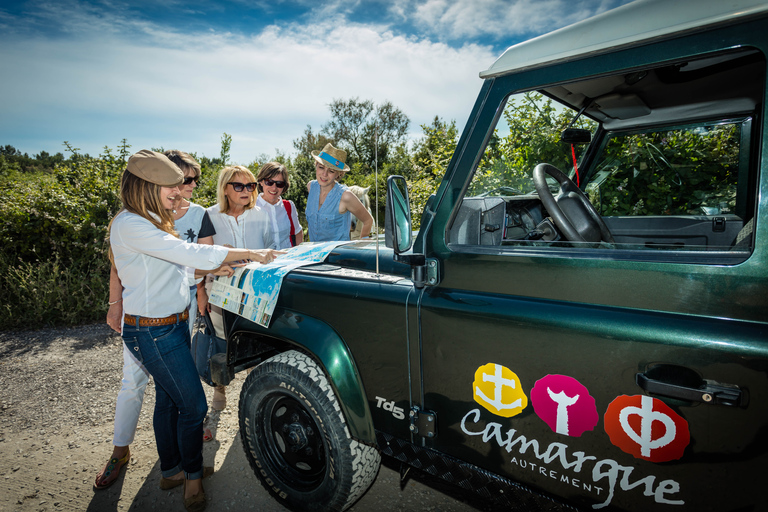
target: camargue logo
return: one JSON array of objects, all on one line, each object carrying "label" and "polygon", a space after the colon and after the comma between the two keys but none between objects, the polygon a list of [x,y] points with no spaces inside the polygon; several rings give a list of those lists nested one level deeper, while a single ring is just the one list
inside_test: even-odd
[{"label": "camargue logo", "polygon": [[[617,490],[624,491],[638,490],[659,504],[684,505],[683,499],[673,499],[680,491],[679,482],[670,479],[658,481],[655,475],[633,477],[636,467],[622,465],[611,459],[599,459],[582,451],[573,451],[567,444],[559,442],[546,443],[526,436],[518,430],[483,419],[481,409],[476,408],[466,413],[461,422],[461,429],[467,436],[481,436],[483,443],[494,444],[511,455],[510,462],[519,468],[533,473],[532,477],[544,485],[544,478],[581,489],[605,501],[593,505],[594,510],[609,506]],[[661,462],[680,458],[690,441],[687,422],[659,399],[639,395],[630,397],[621,395],[610,403],[604,417],[605,430],[613,444],[635,457],[654,462]],[[536,382],[530,394],[534,412],[557,434],[569,437],[579,437],[586,432],[593,431],[599,420],[595,401],[586,387],[572,377],[561,375],[547,375]],[[474,400],[493,415],[511,418],[521,413],[528,406],[528,398],[517,374],[502,365],[489,363],[476,369],[472,385]]]}]

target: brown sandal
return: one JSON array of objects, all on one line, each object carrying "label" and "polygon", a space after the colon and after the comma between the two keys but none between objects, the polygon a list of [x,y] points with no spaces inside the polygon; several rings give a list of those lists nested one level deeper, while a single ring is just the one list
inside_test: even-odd
[{"label": "brown sandal", "polygon": [[129,449],[122,458],[118,459],[113,457],[108,462],[103,469],[97,476],[93,486],[94,490],[102,490],[111,486],[117,479],[122,468],[126,466],[130,459],[130,451]]},{"label": "brown sandal", "polygon": [[[161,490],[169,490],[181,486],[185,482],[185,478],[179,479],[172,479],[161,477],[160,484],[159,486]],[[213,466],[205,466],[203,469],[203,478],[213,475],[215,471]]]},{"label": "brown sandal", "polygon": [[[202,512],[206,508],[207,504],[204,490],[201,483],[201,488],[199,493],[188,498],[184,498],[184,505],[187,512]],[[184,495],[186,492],[186,486],[187,480],[185,479],[183,480],[184,486]]]}]

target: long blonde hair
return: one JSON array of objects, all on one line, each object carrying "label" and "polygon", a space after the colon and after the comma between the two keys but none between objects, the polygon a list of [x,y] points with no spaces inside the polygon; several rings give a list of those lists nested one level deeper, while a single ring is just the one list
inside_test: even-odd
[{"label": "long blonde hair", "polygon": [[[217,198],[221,213],[227,213],[230,208],[230,204],[225,192],[226,187],[236,174],[242,174],[247,176],[249,181],[245,183],[251,182],[255,183],[256,179],[250,169],[239,165],[234,166],[229,166],[222,169],[219,174],[217,189]],[[257,187],[251,194],[251,199],[249,203],[245,208],[246,210],[254,207],[257,199]]]},{"label": "long blonde hair", "polygon": [[[160,230],[179,237],[174,228],[174,220],[172,211],[165,209],[161,199],[161,187],[137,177],[125,169],[121,177],[120,196],[123,206],[109,223],[108,232],[110,234],[112,224],[117,216],[123,211],[127,211],[145,218]],[[110,244],[109,255],[110,261],[114,264],[113,254]],[[157,217],[150,214],[154,213]]]}]

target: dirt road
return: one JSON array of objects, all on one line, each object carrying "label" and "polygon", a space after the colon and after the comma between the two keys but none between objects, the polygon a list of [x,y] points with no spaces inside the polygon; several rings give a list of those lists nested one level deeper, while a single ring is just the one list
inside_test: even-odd
[{"label": "dirt road", "polygon": [[[159,490],[160,471],[152,430],[153,386],[148,386],[129,465],[111,489],[95,492],[92,488],[94,477],[111,453],[112,427],[115,399],[120,386],[122,363],[121,339],[105,325],[91,325],[69,329],[47,329],[17,333],[0,332],[0,511],[183,511],[180,487],[170,491]],[[287,510],[270,497],[259,484],[245,458],[240,440],[237,416],[237,399],[244,377],[242,372],[228,390],[229,406],[224,412],[210,416],[208,425],[215,434],[215,440],[204,445],[205,465],[214,465],[216,473],[205,481],[209,511],[250,510],[281,512]],[[384,465],[370,491],[349,510],[356,512],[384,510],[450,512],[491,511],[489,506],[464,493],[418,474],[408,480],[404,489],[400,490],[397,466]]]}]

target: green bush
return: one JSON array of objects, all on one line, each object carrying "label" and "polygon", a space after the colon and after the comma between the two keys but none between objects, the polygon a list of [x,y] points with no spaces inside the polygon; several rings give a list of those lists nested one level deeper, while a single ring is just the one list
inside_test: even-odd
[{"label": "green bush", "polygon": [[109,222],[119,209],[119,178],[125,165],[123,160],[107,151],[98,159],[75,154],[68,160],[48,170],[29,172],[8,171],[0,178],[0,242],[4,248],[0,269],[0,294],[2,298],[2,311],[0,315],[0,329],[36,328],[54,325],[72,325],[103,319],[107,308],[109,269],[107,231]]},{"label": "green bush", "polygon": [[106,303],[108,295],[109,279],[109,262],[104,258],[88,260],[84,258],[72,259],[65,259],[58,255],[48,260],[36,262],[28,262],[11,258],[4,254],[0,258],[0,330],[17,329],[34,329],[58,325],[76,325],[104,320],[108,307]]}]

